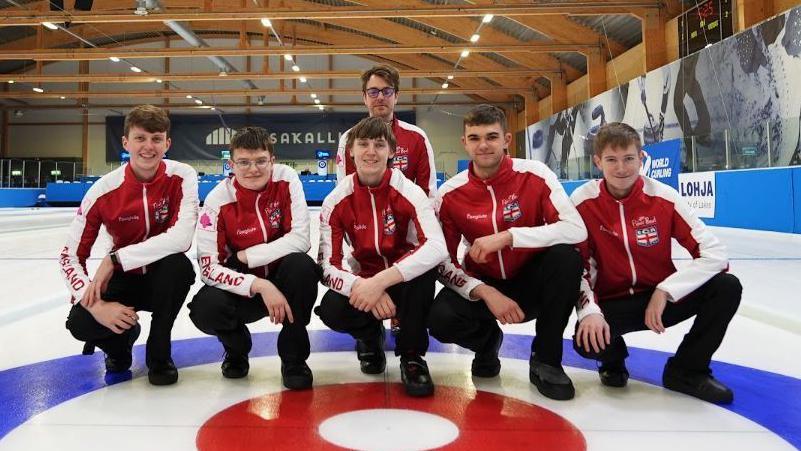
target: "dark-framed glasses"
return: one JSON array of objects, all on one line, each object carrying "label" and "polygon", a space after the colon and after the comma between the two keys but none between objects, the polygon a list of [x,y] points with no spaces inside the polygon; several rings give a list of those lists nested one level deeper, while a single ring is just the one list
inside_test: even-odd
[{"label": "dark-framed glasses", "polygon": [[391,97],[396,93],[395,88],[391,87],[386,87],[382,89],[374,88],[368,88],[365,92],[369,97],[374,98],[378,97],[379,93],[386,97]]},{"label": "dark-framed glasses", "polygon": [[254,165],[259,169],[263,169],[267,168],[270,163],[270,160],[266,158],[254,160],[243,159],[239,159],[234,161],[235,166],[239,169],[244,170],[248,169]]}]

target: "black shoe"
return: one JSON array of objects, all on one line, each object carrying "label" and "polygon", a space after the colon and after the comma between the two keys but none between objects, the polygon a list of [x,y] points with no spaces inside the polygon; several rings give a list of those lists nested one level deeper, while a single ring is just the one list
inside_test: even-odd
[{"label": "black shoe", "polygon": [[566,374],[561,366],[554,366],[541,362],[533,353],[530,362],[530,370],[529,374],[531,383],[535,385],[541,394],[551,399],[558,400],[571,400],[575,395],[575,390],[571,380]]},{"label": "black shoe", "polygon": [[624,360],[619,361],[611,362],[603,362],[598,369],[600,379],[603,385],[611,387],[626,387],[629,376]]},{"label": "black shoe", "polygon": [[222,374],[225,378],[234,379],[244,378],[249,374],[249,366],[248,355],[232,352],[226,349],[225,356],[221,366]]},{"label": "black shoe", "polygon": [[503,339],[503,332],[498,328],[496,333],[491,342],[489,349],[483,352],[477,352],[474,357],[471,368],[472,375],[476,377],[489,378],[497,376],[501,368],[501,364],[498,355]]},{"label": "black shoe", "polygon": [[132,364],[132,348],[141,331],[141,327],[138,323],[133,326],[127,334],[128,338],[127,346],[124,353],[117,355],[106,355],[105,362],[106,372],[111,373],[118,373],[128,371]]},{"label": "black shoe", "polygon": [[281,368],[282,384],[287,388],[291,390],[301,390],[311,388],[313,380],[313,375],[311,370],[305,362],[293,363],[282,362]]},{"label": "black shoe", "polygon": [[357,356],[360,362],[361,371],[365,374],[380,374],[385,371],[386,363],[386,358],[384,350],[385,334],[385,330],[383,324],[379,324],[380,334],[372,340],[368,341],[364,340],[356,340],[356,348]]},{"label": "black shoe", "polygon": [[176,383],[178,379],[178,372],[171,358],[165,361],[150,362],[148,365],[149,366],[148,377],[150,384],[159,386],[162,385],[170,385]]},{"label": "black shoe", "polygon": [[712,376],[710,370],[700,372],[694,371],[690,371],[671,365],[670,359],[663,370],[663,386],[668,389],[690,395],[708,402],[718,404],[729,404],[733,402],[733,392],[727,387]]},{"label": "black shoe", "polygon": [[405,356],[400,359],[401,376],[407,395],[414,397],[421,397],[433,395],[434,390],[434,386],[426,363],[421,356],[415,356],[405,357]]}]

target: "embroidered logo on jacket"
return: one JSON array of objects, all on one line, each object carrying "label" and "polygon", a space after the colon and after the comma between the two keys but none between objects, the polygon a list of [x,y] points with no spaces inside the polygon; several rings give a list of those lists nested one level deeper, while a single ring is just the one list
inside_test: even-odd
[{"label": "embroidered logo on jacket", "polygon": [[635,230],[636,241],[639,246],[646,247],[650,247],[655,245],[659,243],[659,238],[656,225],[649,227],[641,228]]},{"label": "embroidered logo on jacket", "polygon": [[154,218],[155,222],[159,224],[167,222],[169,214],[169,198],[163,198],[153,203]]},{"label": "embroidered logo on jacket", "polygon": [[384,235],[393,235],[396,229],[396,225],[393,213],[389,206],[383,211]]},{"label": "embroidered logo on jacket", "polygon": [[393,159],[393,167],[402,170],[400,171],[405,171],[408,167],[408,156],[406,155],[397,155],[397,153]]},{"label": "embroidered logo on jacket", "polygon": [[201,229],[209,231],[217,231],[212,218],[207,212],[203,212],[199,219],[199,223],[201,227]]},{"label": "embroidered logo on jacket", "polygon": [[271,211],[269,212],[268,217],[269,223],[271,228],[276,229],[280,228],[281,216],[281,209],[276,207]]},{"label": "embroidered logo on jacket", "polygon": [[512,222],[518,219],[523,215],[520,208],[519,201],[515,198],[514,200],[508,203],[503,206],[503,219],[507,222]]},{"label": "embroidered logo on jacket", "polygon": [[632,220],[632,226],[636,228],[649,225],[656,225],[656,216],[641,216]]}]

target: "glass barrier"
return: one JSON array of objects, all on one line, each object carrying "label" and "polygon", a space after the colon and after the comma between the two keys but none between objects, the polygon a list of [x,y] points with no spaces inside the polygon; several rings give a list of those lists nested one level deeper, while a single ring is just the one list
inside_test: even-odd
[{"label": "glass barrier", "polygon": [[80,179],[81,162],[68,161],[42,160],[17,159],[0,159],[0,188],[45,188],[48,182],[65,181],[71,182]]}]

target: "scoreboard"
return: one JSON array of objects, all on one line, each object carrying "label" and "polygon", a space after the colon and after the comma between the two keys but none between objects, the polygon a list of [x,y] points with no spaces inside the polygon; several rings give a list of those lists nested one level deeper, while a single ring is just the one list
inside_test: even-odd
[{"label": "scoreboard", "polygon": [[726,38],[733,34],[733,11],[732,0],[706,0],[698,3],[690,9],[686,10],[679,19],[679,40],[680,56],[684,57]]}]

